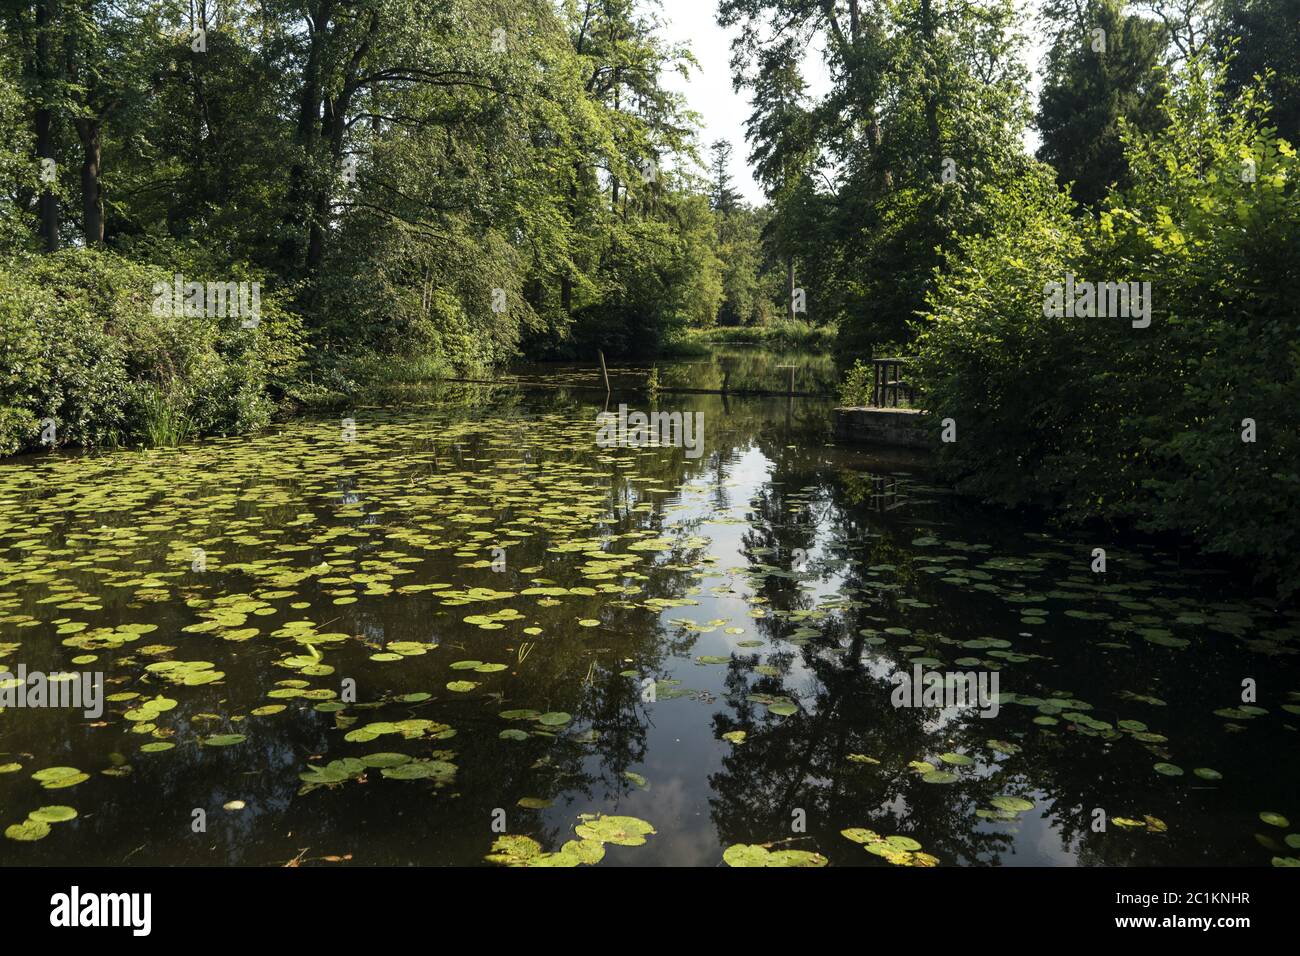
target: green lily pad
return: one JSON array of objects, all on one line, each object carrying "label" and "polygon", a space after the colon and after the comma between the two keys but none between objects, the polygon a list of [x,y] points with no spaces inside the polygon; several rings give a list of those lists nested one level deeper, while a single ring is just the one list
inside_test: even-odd
[{"label": "green lily pad", "polygon": [[55,805],[51,806],[45,806],[29,813],[29,819],[48,824],[70,821],[78,816],[77,811],[71,807]]},{"label": "green lily pad", "polygon": [[1033,809],[1035,805],[1033,801],[1022,797],[1007,795],[1002,795],[990,799],[991,805],[998,809],[1014,813],[1026,812]]},{"label": "green lily pad", "polygon": [[646,836],[658,832],[647,822],[636,817],[599,815],[575,827],[575,831],[582,839],[627,846],[643,845],[646,841]]},{"label": "green lily pad", "polygon": [[723,860],[729,867],[825,867],[828,862],[826,857],[811,851],[786,849],[773,851],[762,845],[733,844],[723,852]]},{"label": "green lily pad", "polygon": [[933,770],[922,775],[921,780],[926,783],[933,784],[949,784],[955,782],[959,779],[958,775],[949,771]]},{"label": "green lily pad", "polygon": [[50,824],[34,819],[28,819],[21,823],[8,826],[5,831],[5,837],[12,840],[23,842],[32,842],[48,836],[50,832]]}]

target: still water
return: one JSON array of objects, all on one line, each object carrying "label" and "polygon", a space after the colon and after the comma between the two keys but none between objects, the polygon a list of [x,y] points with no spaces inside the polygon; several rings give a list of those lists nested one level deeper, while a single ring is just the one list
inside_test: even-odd
[{"label": "still water", "polygon": [[[427,406],[359,407],[340,417],[297,420],[260,435],[155,451],[19,458],[0,464],[0,661],[8,670],[102,672],[109,698],[98,720],[69,709],[6,708],[0,728],[0,864],[393,864],[720,865],[722,861],[858,865],[1268,864],[1300,856],[1298,622],[1233,580],[1149,546],[1057,534],[971,505],[932,481],[922,463],[831,442],[829,400],[616,393],[612,406],[703,412],[704,454],[689,460],[678,447],[598,448],[594,441],[603,392],[460,386]],[[922,667],[998,676],[997,716],[971,709],[894,707],[891,673]],[[1107,548],[1106,574],[1092,572],[1093,548]],[[550,379],[591,383],[568,368]]]}]

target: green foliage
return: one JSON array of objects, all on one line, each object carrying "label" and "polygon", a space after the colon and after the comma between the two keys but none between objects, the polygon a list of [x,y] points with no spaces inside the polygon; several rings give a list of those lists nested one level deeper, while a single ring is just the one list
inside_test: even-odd
[{"label": "green foliage", "polygon": [[[1300,166],[1294,150],[1267,127],[1256,90],[1229,104],[1222,98],[1222,73],[1193,61],[1166,103],[1167,127],[1155,132],[1130,132],[1127,140],[1132,186],[1111,196],[1099,216],[1073,217],[1064,195],[1055,195],[1041,174],[1002,198],[997,230],[964,240],[934,292],[920,341],[921,375],[933,419],[954,418],[959,441],[943,446],[944,463],[965,489],[1000,504],[1048,507],[1075,521],[1097,519],[1186,534],[1208,550],[1247,560],[1275,579],[1283,595],[1300,590],[1300,436],[1295,429],[1295,409],[1300,407],[1300,350],[1295,341],[1292,290],[1300,279]],[[1069,273],[1092,281],[1151,281],[1154,304],[1150,328],[1133,328],[1128,319],[1044,316],[1044,285]],[[1254,444],[1241,440],[1248,417],[1259,430]]]},{"label": "green foliage", "polygon": [[852,366],[845,374],[839,390],[839,402],[841,406],[854,407],[871,404],[874,379],[872,364],[857,358]]},{"label": "green foliage", "polygon": [[696,341],[716,343],[761,345],[774,348],[816,352],[827,352],[833,347],[836,337],[836,326],[820,326],[800,320],[775,319],[770,324],[735,327],[720,326],[708,329],[692,330],[690,338]]},{"label": "green foliage", "polygon": [[1265,91],[1272,106],[1270,117],[1280,136],[1294,145],[1300,144],[1300,0],[1225,0],[1219,42],[1225,53],[1230,47],[1232,55],[1226,78],[1226,91],[1234,96],[1254,85],[1256,76],[1263,78]]},{"label": "green foliage", "polygon": [[[942,252],[957,236],[977,231],[985,225],[988,196],[1025,167],[1020,134],[1029,116],[1016,27],[1019,17],[1010,0],[983,0],[977,4],[924,0],[853,6],[851,15],[836,4],[810,4],[785,0],[723,0],[719,21],[743,27],[736,59],[754,96],[755,110],[748,123],[756,170],[771,200],[773,220],[767,234],[777,259],[794,264],[792,287],[805,290],[808,320],[838,326],[837,352],[847,360],[870,353],[875,343],[905,339],[909,322],[923,306]],[[809,97],[801,69],[806,36],[825,36],[824,55],[833,85],[823,96]]]},{"label": "green foliage", "polygon": [[[40,444],[42,419],[54,419],[57,445],[103,446],[147,441],[170,443],[191,434],[230,434],[267,425],[280,387],[293,376],[300,351],[298,321],[284,312],[274,296],[262,296],[260,324],[243,329],[239,318],[160,316],[154,311],[154,283],[171,288],[174,272],[169,266],[127,260],[115,254],[71,249],[50,256],[21,256],[0,267],[0,452],[11,453]],[[185,250],[174,250],[176,259],[186,259]],[[186,278],[203,279],[202,273],[188,272]]]},{"label": "green foliage", "polygon": [[1161,23],[1125,12],[1124,0],[1092,0],[1082,7],[1059,1],[1045,7],[1045,15],[1057,31],[1047,58],[1047,71],[1038,109],[1037,123],[1043,141],[1037,156],[1057,169],[1060,184],[1069,184],[1077,202],[1091,206],[1104,198],[1113,183],[1126,184],[1127,168],[1120,136],[1120,119],[1145,132],[1159,128],[1164,119],[1159,107],[1166,92],[1161,67],[1167,45],[1167,32]]},{"label": "green foliage", "polygon": [[31,224],[19,196],[35,190],[37,167],[31,158],[33,146],[31,132],[28,126],[24,103],[17,86],[7,73],[8,67],[4,52],[0,51],[0,185],[0,243],[0,249],[26,248],[32,244]]},{"label": "green foliage", "polygon": [[[60,173],[54,190],[60,242],[107,248],[134,262],[161,262],[186,249],[185,277],[235,277],[246,262],[302,321],[309,360],[283,390],[301,401],[359,389],[358,374],[387,378],[386,369],[482,373],[528,349],[536,354],[652,352],[679,327],[714,323],[723,294],[722,262],[704,185],[679,172],[696,159],[692,116],[661,75],[693,66],[689,52],[664,41],[659,20],[641,0],[572,5],[533,0],[503,8],[492,0],[360,0],[345,4],[224,4],[204,12],[175,0],[85,1],[0,14],[0,183],[0,255],[35,246],[36,192],[30,116],[45,106],[53,114],[51,143]],[[189,408],[199,397],[149,394],[110,419],[119,432],[144,409]],[[728,277],[733,297],[752,313],[743,255]],[[210,408],[195,421],[199,432],[216,426]],[[207,49],[191,48],[201,15]],[[252,396],[242,418],[263,420]]]}]

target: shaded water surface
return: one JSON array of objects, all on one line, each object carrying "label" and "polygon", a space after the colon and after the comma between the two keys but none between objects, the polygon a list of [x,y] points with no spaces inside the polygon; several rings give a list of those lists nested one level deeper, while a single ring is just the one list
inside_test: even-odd
[{"label": "shaded water surface", "polygon": [[[97,721],[72,710],[7,708],[0,716],[0,826],[18,828],[0,843],[0,863],[483,863],[489,853],[506,862],[717,865],[736,844],[802,851],[781,861],[839,865],[1266,864],[1299,855],[1297,621],[1220,577],[1140,546],[1060,538],[957,500],[907,461],[831,444],[825,401],[662,395],[657,408],[704,413],[703,454],[689,459],[680,447],[598,448],[592,393],[500,391],[413,409],[356,408],[354,441],[339,418],[295,421],[266,434],[157,451],[29,458],[0,464],[0,662],[11,669],[102,672],[111,698]],[[894,707],[891,674],[915,666],[998,675],[999,710]],[[1096,546],[1107,547],[1106,574],[1090,571]],[[763,862],[763,850],[739,850],[729,860]],[[1242,701],[1245,679],[1257,682],[1257,700]]]}]

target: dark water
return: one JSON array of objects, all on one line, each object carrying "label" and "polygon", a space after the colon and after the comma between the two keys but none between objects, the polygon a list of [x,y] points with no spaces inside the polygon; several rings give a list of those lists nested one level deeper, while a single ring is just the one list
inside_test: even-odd
[{"label": "dark water", "polygon": [[[907,460],[831,444],[826,401],[665,395],[657,407],[704,413],[701,455],[678,448],[597,448],[596,403],[589,391],[458,390],[428,408],[356,408],[351,442],[338,418],[293,422],[264,435],[157,451],[15,460],[0,466],[0,659],[9,669],[103,671],[112,701],[98,721],[69,710],[7,708],[0,720],[1,788],[4,827],[47,805],[78,811],[36,841],[0,840],[0,864],[287,863],[481,864],[503,831],[558,851],[587,813],[636,817],[655,828],[642,845],[607,845],[602,865],[719,865],[727,846],[758,843],[821,854],[832,865],[891,865],[840,831],[907,837],[890,852],[899,865],[1266,864],[1300,854],[1284,841],[1300,827],[1298,623],[1227,579],[1142,546],[1054,536],[955,499]],[[919,658],[925,667],[997,674],[1003,702],[996,714],[893,706],[890,674]],[[87,779],[47,790],[31,774],[53,767],[72,767]],[[1094,547],[1107,548],[1106,574],[1090,571]],[[1257,684],[1257,700],[1242,703],[1245,679]]]}]

